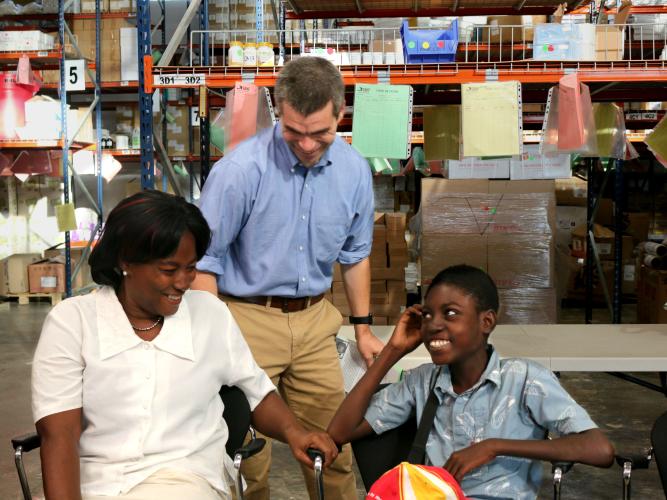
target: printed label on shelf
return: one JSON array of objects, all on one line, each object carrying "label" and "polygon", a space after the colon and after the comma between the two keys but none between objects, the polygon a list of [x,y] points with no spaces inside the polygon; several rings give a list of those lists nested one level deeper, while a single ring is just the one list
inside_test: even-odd
[{"label": "printed label on shelf", "polygon": [[184,87],[191,86],[193,87],[202,86],[206,84],[205,74],[177,74],[175,75],[154,75],[153,85],[158,86],[165,86]]},{"label": "printed label on shelf", "polygon": [[57,145],[57,141],[53,140],[37,140],[36,142],[36,146],[41,147],[54,147]]},{"label": "printed label on shelf", "polygon": [[121,81],[120,84],[121,87],[129,86],[129,81]]},{"label": "printed label on shelf", "polygon": [[49,51],[38,51],[37,54],[38,57],[47,57],[49,53],[47,52]]}]

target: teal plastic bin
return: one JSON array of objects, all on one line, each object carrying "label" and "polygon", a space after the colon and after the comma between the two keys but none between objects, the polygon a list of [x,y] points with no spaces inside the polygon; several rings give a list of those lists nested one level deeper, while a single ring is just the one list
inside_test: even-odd
[{"label": "teal plastic bin", "polygon": [[455,19],[447,30],[438,30],[434,29],[426,30],[410,30],[407,21],[403,21],[401,32],[405,62],[408,64],[422,64],[452,62],[456,61],[456,57],[458,42],[458,21]]}]

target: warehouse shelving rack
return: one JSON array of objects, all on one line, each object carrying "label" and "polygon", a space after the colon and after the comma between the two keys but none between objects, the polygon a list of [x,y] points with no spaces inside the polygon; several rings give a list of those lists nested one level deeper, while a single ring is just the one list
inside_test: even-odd
[{"label": "warehouse shelving rack", "polygon": [[[545,85],[555,84],[566,74],[577,72],[583,82],[595,85],[596,101],[643,100],[662,100],[667,79],[667,61],[659,58],[659,50],[666,50],[667,41],[634,41],[628,30],[625,46],[631,60],[586,62],[566,61],[525,61],[527,43],[494,44],[477,42],[460,43],[458,62],[437,64],[346,65],[340,67],[346,84],[367,83],[387,83],[420,86],[442,86],[473,82],[518,80],[527,87],[526,92],[537,96],[535,102],[546,102]],[[280,54],[298,53],[301,44],[295,42],[299,33],[284,30],[284,19],[321,19],[363,17],[391,17],[552,14],[561,0],[540,0],[525,6],[526,2],[513,0],[495,2],[492,8],[480,0],[444,0],[433,7],[433,1],[423,8],[418,1],[349,0],[336,2],[326,0],[286,0],[280,4],[287,7],[282,16],[278,31],[271,34],[280,41],[278,49]],[[149,93],[158,88],[194,88],[204,95],[207,88],[218,89],[230,88],[238,81],[251,81],[259,86],[274,86],[280,67],[262,67],[244,68],[217,65],[216,50],[224,50],[233,37],[254,36],[259,39],[266,34],[258,17],[257,30],[248,32],[191,32],[191,66],[168,66],[154,67],[149,57],[143,58],[143,92]],[[621,290],[621,244],[616,244],[615,284],[610,304],[613,322],[620,322]],[[597,17],[593,4],[587,0],[568,0],[568,10]],[[622,161],[615,161],[613,167],[617,200],[623,198]],[[667,14],[667,6],[632,7],[632,14]],[[202,181],[209,169],[204,142],[206,134],[202,133]],[[586,306],[586,322],[590,322],[592,282],[589,278]],[[592,229],[596,196],[592,190],[588,221]],[[595,261],[595,243],[591,239],[588,258],[590,264]],[[263,12],[261,0],[257,0],[257,12]],[[593,177],[593,164],[589,163],[589,179]],[[618,224],[623,213],[616,213]],[[415,103],[421,98],[416,94]],[[200,113],[207,113],[202,106]]]}]

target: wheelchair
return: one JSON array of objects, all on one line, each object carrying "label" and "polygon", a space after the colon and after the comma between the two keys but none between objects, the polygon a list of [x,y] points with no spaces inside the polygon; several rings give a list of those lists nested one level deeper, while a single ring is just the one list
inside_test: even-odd
[{"label": "wheelchair", "polygon": [[667,497],[667,411],[656,419],[652,428],[650,436],[651,445],[644,453],[636,454],[624,454],[616,456],[616,462],[622,469],[622,478],[623,500],[631,500],[631,482],[633,470],[642,469],[648,469],[652,460],[655,461],[665,496]]},{"label": "wheelchair", "polygon": [[[247,400],[244,394],[237,386],[223,386],[219,392],[224,405],[223,416],[229,430],[229,434],[226,446],[226,452],[232,458],[236,472],[235,485],[236,499],[243,500],[243,481],[240,469],[242,461],[254,455],[263,449],[266,443],[264,439],[256,437],[254,430],[251,426],[251,411]],[[24,499],[31,500],[32,498],[23,462],[23,454],[38,448],[40,444],[40,437],[36,432],[11,439],[14,452],[14,458]],[[251,438],[247,445],[243,446],[246,435],[250,430]],[[321,458],[320,460],[320,472],[321,470]]]}]

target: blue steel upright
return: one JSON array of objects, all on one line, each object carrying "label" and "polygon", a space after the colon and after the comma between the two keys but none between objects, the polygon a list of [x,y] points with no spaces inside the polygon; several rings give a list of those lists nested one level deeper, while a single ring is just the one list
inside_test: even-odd
[{"label": "blue steel upright", "polygon": [[152,105],[152,94],[146,93],[144,86],[144,56],[151,55],[151,20],[149,0],[137,0],[137,9],[138,73],[140,125],[140,157],[141,183],[142,189],[154,189],[154,161],[153,138]]},{"label": "blue steel upright", "polygon": [[[62,163],[64,195],[64,204],[68,204],[70,200],[70,188],[68,164],[69,154],[67,127],[67,100],[66,85],[65,62],[65,0],[59,0],[58,4],[59,6],[58,16],[59,26],[59,38],[61,49],[59,65],[60,76],[59,87],[59,94],[61,106],[61,127],[62,149]],[[71,251],[70,232],[65,230],[65,290],[67,298],[72,295],[71,266]]]}]

